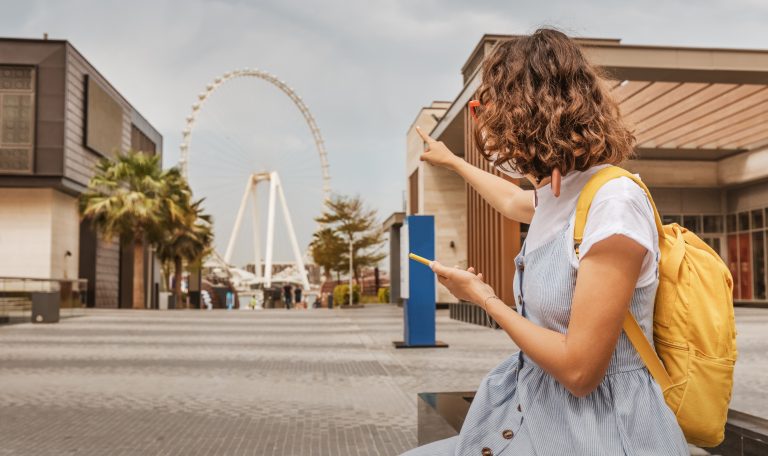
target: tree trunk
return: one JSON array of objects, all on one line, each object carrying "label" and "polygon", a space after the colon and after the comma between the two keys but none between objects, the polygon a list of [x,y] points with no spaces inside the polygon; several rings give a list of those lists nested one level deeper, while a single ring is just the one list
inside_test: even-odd
[{"label": "tree trunk", "polygon": [[[182,296],[181,290],[182,272],[183,265],[182,260],[180,256],[176,256],[174,259],[174,299],[176,308],[182,308],[181,298]],[[186,308],[186,301],[184,304],[184,308]]]},{"label": "tree trunk", "polygon": [[133,268],[133,280],[132,307],[135,309],[142,309],[146,308],[145,297],[145,275],[144,252],[144,245],[142,239],[137,239],[134,241]]}]

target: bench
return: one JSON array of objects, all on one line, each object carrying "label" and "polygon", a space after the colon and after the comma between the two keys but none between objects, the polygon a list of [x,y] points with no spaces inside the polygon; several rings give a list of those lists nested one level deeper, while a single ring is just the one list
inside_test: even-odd
[{"label": "bench", "polygon": [[[418,427],[417,432],[418,444],[422,445],[457,435],[460,430],[475,394],[474,390],[461,392],[418,393]],[[725,456],[737,456],[768,455],[768,420],[733,410],[729,410],[725,433],[725,440],[718,446],[696,454],[713,454]]]}]

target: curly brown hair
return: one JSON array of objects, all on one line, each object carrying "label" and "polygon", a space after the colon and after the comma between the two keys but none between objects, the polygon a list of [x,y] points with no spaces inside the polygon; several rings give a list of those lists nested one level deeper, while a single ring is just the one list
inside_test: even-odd
[{"label": "curly brown hair", "polygon": [[506,166],[540,180],[551,175],[553,169],[558,168],[563,175],[573,170],[582,171],[599,164],[618,164],[633,156],[634,136],[622,120],[617,104],[610,95],[605,80],[600,71],[589,63],[576,43],[560,31],[542,27],[529,36],[518,37],[498,43],[483,65],[482,82],[478,92],[482,108],[477,113],[474,135],[476,144],[484,157],[502,169]]}]

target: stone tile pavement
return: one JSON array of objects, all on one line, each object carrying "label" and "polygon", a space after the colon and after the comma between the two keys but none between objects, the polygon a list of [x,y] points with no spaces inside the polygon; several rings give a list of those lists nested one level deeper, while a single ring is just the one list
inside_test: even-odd
[{"label": "stone tile pavement", "polygon": [[[0,327],[0,455],[396,455],[416,444],[416,392],[474,389],[484,374],[515,349],[505,333],[450,320],[444,310],[438,313],[438,337],[451,345],[448,349],[395,350],[390,341],[402,338],[401,309],[387,305],[370,305],[363,309],[295,311],[172,311],[90,310],[82,317],[65,319],[55,325],[20,324]],[[768,346],[768,311],[739,309],[739,326],[744,364],[738,367],[734,407],[768,417],[768,402],[762,393],[768,384],[765,353]]]}]

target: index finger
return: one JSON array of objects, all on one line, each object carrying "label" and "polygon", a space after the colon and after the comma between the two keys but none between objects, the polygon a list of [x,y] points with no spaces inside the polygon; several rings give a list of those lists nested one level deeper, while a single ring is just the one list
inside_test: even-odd
[{"label": "index finger", "polygon": [[435,140],[425,133],[421,128],[417,126],[416,129],[417,132],[425,142],[430,143],[435,142]]}]

